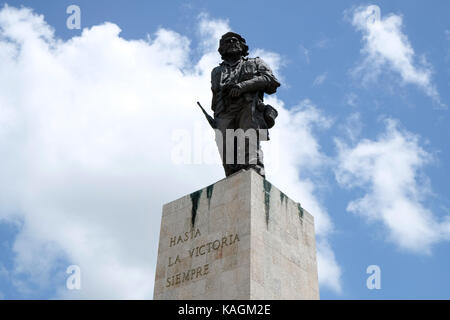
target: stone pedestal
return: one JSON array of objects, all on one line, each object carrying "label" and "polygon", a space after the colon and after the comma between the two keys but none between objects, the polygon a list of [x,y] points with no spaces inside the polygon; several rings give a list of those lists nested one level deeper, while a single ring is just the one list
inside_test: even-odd
[{"label": "stone pedestal", "polygon": [[253,170],[239,172],[208,187],[164,205],[163,210],[155,282],[154,299],[237,299],[241,300],[258,299],[319,299],[314,223],[313,217],[297,203],[293,201]]}]

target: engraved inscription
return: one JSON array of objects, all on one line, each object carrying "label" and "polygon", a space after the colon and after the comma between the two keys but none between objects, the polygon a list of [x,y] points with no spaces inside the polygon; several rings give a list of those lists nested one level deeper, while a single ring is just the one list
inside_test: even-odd
[{"label": "engraved inscription", "polygon": [[217,239],[215,240],[189,250],[189,254],[191,258],[195,255],[196,258],[200,255],[204,255],[206,253],[210,253],[212,249],[213,250],[218,250],[218,249],[223,247],[224,246],[233,245],[236,241],[240,241],[240,240],[237,234],[234,235],[232,234],[227,237],[222,237],[222,239]]},{"label": "engraved inscription", "polygon": [[170,247],[183,243],[196,238],[196,237],[201,236],[200,230],[197,228],[196,230],[192,229],[189,231],[184,233],[177,236],[174,236],[170,238]]},{"label": "engraved inscription", "polygon": [[199,278],[197,277],[205,276],[209,271],[209,264],[205,264],[205,265],[182,272],[167,278],[166,281],[166,286],[167,288],[182,283],[192,280]]},{"label": "engraved inscription", "polygon": [[[187,249],[187,254],[185,258],[190,258],[192,259],[209,253],[221,249],[226,246],[234,245],[235,243],[240,241],[238,234],[231,234],[218,239],[207,242],[193,248]],[[194,280],[200,277],[206,276],[209,272],[209,264],[205,264],[200,266],[194,267],[169,276],[166,279],[166,288],[168,288],[187,282]],[[169,242],[169,246],[172,247],[185,243],[202,235],[198,227],[184,233],[170,237]],[[172,267],[181,262],[180,254],[178,254],[174,257],[168,257],[168,267]]]}]

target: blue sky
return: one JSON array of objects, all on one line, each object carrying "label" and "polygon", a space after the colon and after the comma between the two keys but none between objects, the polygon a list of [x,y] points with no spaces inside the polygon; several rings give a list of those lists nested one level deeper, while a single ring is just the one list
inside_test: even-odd
[{"label": "blue sky", "polygon": [[[223,178],[221,167],[203,163],[169,163],[174,129],[196,130],[178,120],[170,123],[171,116],[201,122],[194,104],[198,96],[205,106],[210,98],[209,70],[218,63],[217,35],[231,28],[245,37],[249,46],[273,67],[283,84],[270,101],[282,111],[274,136],[280,155],[276,171],[268,158],[268,179],[316,216],[321,267],[321,299],[449,299],[450,261],[449,141],[450,125],[449,113],[450,29],[448,1],[307,1],[247,1],[243,2],[195,1],[96,1],[7,1],[0,14],[0,153],[4,159],[0,174],[0,298],[151,298],[162,204]],[[81,265],[84,288],[76,293],[65,290],[65,268],[71,264]],[[81,30],[68,30],[66,8],[73,3],[81,8]],[[369,290],[366,286],[368,265],[381,267],[381,290]],[[288,142],[277,144],[277,137],[289,136]],[[174,98],[173,82],[181,87]],[[130,279],[119,280],[126,271]]]}]

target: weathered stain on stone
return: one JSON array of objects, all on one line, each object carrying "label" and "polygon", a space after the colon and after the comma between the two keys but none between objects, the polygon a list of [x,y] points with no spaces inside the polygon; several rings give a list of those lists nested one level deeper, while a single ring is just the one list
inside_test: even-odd
[{"label": "weathered stain on stone", "polygon": [[302,222],[303,220],[304,212],[303,208],[302,208],[300,203],[297,203],[298,210],[299,216],[301,219]]},{"label": "weathered stain on stone", "polygon": [[211,185],[206,188],[208,203],[208,211],[210,208],[210,204],[211,200],[214,187],[214,184]]},{"label": "weathered stain on stone", "polygon": [[280,190],[280,200],[282,204],[283,202],[286,197],[286,195],[282,192]]},{"label": "weathered stain on stone", "polygon": [[195,220],[197,212],[199,200],[202,192],[202,190],[199,190],[195,192],[190,194],[191,201],[192,203],[192,219],[191,217],[192,226],[196,225],[195,224]]},{"label": "weathered stain on stone", "polygon": [[288,200],[288,197],[281,191],[280,190],[280,196],[281,204],[282,206],[284,200],[285,203],[285,207],[287,211]]},{"label": "weathered stain on stone", "polygon": [[266,222],[266,226],[268,226],[269,220],[270,201],[270,192],[272,185],[268,181],[264,179],[264,196],[265,208]]}]

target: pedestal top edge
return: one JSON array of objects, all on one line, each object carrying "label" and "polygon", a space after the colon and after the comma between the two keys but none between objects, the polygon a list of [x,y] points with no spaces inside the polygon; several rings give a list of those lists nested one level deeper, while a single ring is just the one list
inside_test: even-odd
[{"label": "pedestal top edge", "polygon": [[190,204],[190,197],[195,194],[201,192],[202,194],[205,189],[207,194],[209,190],[215,189],[217,185],[227,182],[230,182],[235,179],[243,175],[249,175],[251,179],[260,179],[264,185],[264,183],[268,184],[279,192],[284,197],[295,203],[298,207],[303,213],[305,219],[310,221],[314,224],[314,219],[313,215],[308,212],[305,208],[303,208],[299,202],[293,200],[289,197],[283,192],[269,181],[256,172],[254,169],[242,170],[220,180],[219,180],[212,184],[185,195],[175,200],[169,202],[163,205],[163,214],[167,208],[171,206],[185,198],[188,198]]}]

